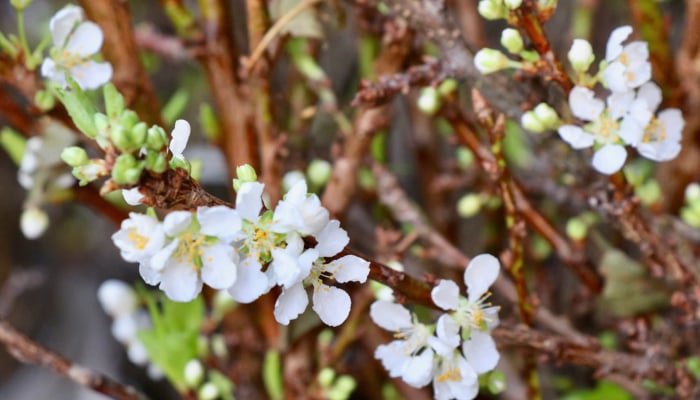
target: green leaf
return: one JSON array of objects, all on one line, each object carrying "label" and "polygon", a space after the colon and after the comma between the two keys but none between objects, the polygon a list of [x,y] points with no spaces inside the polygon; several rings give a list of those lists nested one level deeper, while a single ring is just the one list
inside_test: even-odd
[{"label": "green leaf", "polygon": [[263,379],[266,390],[271,399],[276,400],[281,400],[284,396],[284,392],[282,374],[280,355],[278,351],[274,350],[271,350],[266,353],[263,365]]},{"label": "green leaf", "polygon": [[162,115],[164,123],[168,126],[173,125],[176,120],[181,116],[185,109],[189,100],[190,95],[188,90],[184,89],[179,89],[172,95],[164,106],[162,111]]},{"label": "green leaf", "polygon": [[65,88],[55,87],[57,96],[67,110],[73,121],[80,131],[91,138],[95,138],[98,132],[94,122],[94,115],[98,112],[93,103],[86,94],[72,78],[67,75],[66,78],[70,88]]}]

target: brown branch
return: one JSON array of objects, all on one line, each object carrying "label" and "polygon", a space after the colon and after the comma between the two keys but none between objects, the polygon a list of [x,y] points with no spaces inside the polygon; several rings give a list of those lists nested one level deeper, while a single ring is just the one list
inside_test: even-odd
[{"label": "brown branch", "polygon": [[164,34],[160,32],[150,23],[144,23],[137,26],[134,31],[134,38],[136,44],[140,49],[150,51],[168,59],[175,61],[184,61],[192,59],[194,51],[189,49],[180,38]]},{"label": "brown branch", "polygon": [[82,386],[116,399],[123,400],[136,400],[147,399],[147,397],[132,387],[117,382],[106,376],[70,361],[38,344],[16,330],[7,321],[0,321],[0,342],[4,343],[9,354],[22,363],[33,364],[48,368]]},{"label": "brown branch", "polygon": [[232,207],[234,206],[208,193],[182,168],[174,170],[166,170],[163,174],[158,174],[145,170],[138,185],[140,191],[144,196],[142,203],[149,206],[166,210],[192,210],[202,206],[214,206],[221,205]]},{"label": "brown branch", "polygon": [[144,121],[163,126],[159,102],[148,76],[139,59],[139,55],[131,25],[131,17],[127,1],[114,0],[81,0],[80,3],[90,19],[99,24],[104,33],[104,41],[103,52],[106,59],[110,61],[114,69],[114,75],[112,81],[125,98],[127,106],[136,111]]}]

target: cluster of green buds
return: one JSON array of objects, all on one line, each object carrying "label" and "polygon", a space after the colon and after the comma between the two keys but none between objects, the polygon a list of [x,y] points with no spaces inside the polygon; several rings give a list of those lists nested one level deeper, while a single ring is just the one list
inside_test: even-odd
[{"label": "cluster of green buds", "polygon": [[[62,154],[62,159],[73,168],[73,175],[84,185],[103,177],[111,175],[113,181],[119,185],[129,186],[137,184],[145,168],[158,174],[164,172],[169,166],[167,151],[168,137],[163,128],[155,125],[150,127],[138,117],[134,111],[126,108],[124,98],[112,84],[105,85],[103,91],[106,113],[98,112],[94,105],[75,82],[70,81],[70,90],[55,88],[58,97],[65,106],[76,125],[85,135],[94,140],[106,154],[115,154],[116,158],[111,164],[100,158],[90,159],[84,149],[76,146],[66,148]],[[183,163],[182,158],[172,162]]]},{"label": "cluster of green buds", "polygon": [[521,125],[526,129],[532,132],[541,133],[550,130],[556,130],[562,123],[557,113],[551,106],[546,103],[540,103],[532,110],[524,113],[521,118]]},{"label": "cluster of green buds", "polygon": [[523,39],[519,31],[514,28],[507,28],[502,31],[500,41],[501,45],[512,55],[517,57],[521,60],[514,60],[499,50],[495,49],[487,48],[482,49],[476,53],[474,60],[475,66],[483,74],[487,74],[510,68],[517,69],[521,69],[527,66],[523,63],[532,63],[537,62],[540,58],[539,54],[535,51],[525,49]]},{"label": "cluster of green buds", "polygon": [[349,375],[342,375],[338,376],[332,368],[327,367],[322,369],[317,376],[317,380],[321,388],[324,393],[324,397],[331,400],[344,400],[348,399],[357,386],[355,379]]}]

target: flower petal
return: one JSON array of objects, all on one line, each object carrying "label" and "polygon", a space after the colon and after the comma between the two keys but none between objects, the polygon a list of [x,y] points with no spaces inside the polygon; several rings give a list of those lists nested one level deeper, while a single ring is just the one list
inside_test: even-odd
[{"label": "flower petal", "polygon": [[384,345],[379,345],[375,351],[374,358],[379,359],[384,367],[388,372],[390,377],[395,378],[400,377],[404,369],[405,364],[409,361],[410,357],[405,354],[404,347],[404,341],[400,340],[396,340]]},{"label": "flower petal", "polygon": [[229,243],[235,239],[240,231],[242,226],[242,221],[236,210],[230,208],[225,206],[216,206],[212,207],[199,207],[197,210],[197,219],[200,225],[200,232],[205,235],[217,237],[221,239],[225,242]]},{"label": "flower petal", "polygon": [[188,263],[171,262],[161,272],[161,280],[159,288],[164,291],[167,297],[176,302],[189,302],[196,298],[200,292],[202,287],[202,282],[196,270],[191,267]]},{"label": "flower petal", "polygon": [[619,62],[614,62],[607,66],[604,72],[604,80],[607,85],[612,92],[624,92],[629,90],[630,88],[627,77],[627,69],[623,63]]},{"label": "flower petal", "polygon": [[180,119],[175,122],[175,126],[171,134],[171,140],[169,145],[169,149],[172,153],[174,157],[179,158],[183,158],[182,154],[185,149],[189,139],[191,129],[189,123],[184,120]]},{"label": "flower petal", "polygon": [[102,46],[103,40],[103,33],[99,26],[93,22],[89,21],[86,21],[79,24],[73,33],[69,37],[65,48],[67,52],[76,54],[82,57],[88,57],[98,52]]},{"label": "flower petal", "polygon": [[569,103],[572,113],[577,117],[583,120],[589,121],[593,121],[597,119],[605,108],[605,104],[602,100],[595,98],[593,91],[587,88],[580,86],[576,86],[571,90],[569,97]]},{"label": "flower petal", "polygon": [[258,298],[268,290],[268,280],[266,275],[262,272],[260,263],[253,257],[248,257],[238,263],[236,283],[228,289],[229,294],[239,303],[250,303]]},{"label": "flower petal", "polygon": [[464,342],[462,348],[463,353],[469,363],[478,374],[482,374],[495,368],[498,362],[500,355],[493,339],[488,333],[473,329],[471,332],[470,339]]},{"label": "flower petal", "polygon": [[247,182],[242,184],[237,193],[236,202],[236,209],[241,217],[246,220],[253,222],[257,221],[262,207],[262,198],[261,198],[264,188],[264,184],[257,182]]},{"label": "flower petal", "polygon": [[140,205],[144,195],[140,192],[139,187],[134,187],[130,189],[122,189],[122,192],[121,192],[125,202],[129,205],[134,206]]},{"label": "flower petal", "polygon": [[405,382],[411,386],[418,388],[426,386],[432,379],[433,360],[434,356],[433,351],[429,349],[425,349],[420,355],[410,358],[407,364],[405,364],[403,374],[402,372],[402,377]]},{"label": "flower petal", "polygon": [[350,296],[342,289],[321,284],[314,292],[312,297],[313,301],[313,309],[325,324],[331,326],[337,326],[343,323],[349,315],[351,304]]},{"label": "flower petal", "polygon": [[646,102],[648,106],[650,111],[654,112],[658,107],[661,103],[662,99],[662,92],[660,88],[656,83],[652,82],[647,82],[640,87],[637,92],[637,98],[641,99]]},{"label": "flower petal", "polygon": [[66,44],[69,35],[76,25],[84,19],[84,13],[82,8],[74,5],[67,5],[57,12],[51,19],[49,23],[49,28],[51,32],[54,47],[63,48]]},{"label": "flower petal", "polygon": [[469,301],[474,302],[478,300],[483,294],[487,292],[489,288],[496,280],[500,272],[500,264],[497,258],[489,254],[482,254],[475,257],[471,260],[464,273],[464,281],[467,287]]},{"label": "flower petal", "polygon": [[619,27],[612,31],[607,43],[606,48],[606,61],[610,62],[618,57],[622,54],[623,49],[622,42],[628,38],[632,32],[632,27],[627,25]]},{"label": "flower petal", "polygon": [[410,312],[402,305],[388,301],[379,300],[373,303],[370,308],[370,316],[374,323],[386,330],[396,332],[412,326],[412,321]]},{"label": "flower petal", "polygon": [[275,319],[281,324],[288,325],[290,321],[296,319],[306,308],[308,304],[308,295],[301,282],[283,290],[281,294],[278,298],[275,304],[274,313]]},{"label": "flower petal", "polygon": [[593,157],[592,162],[593,167],[598,171],[604,174],[610,175],[620,170],[624,164],[627,156],[627,151],[622,145],[608,144],[596,151]]},{"label": "flower petal", "polygon": [[112,66],[109,62],[98,62],[93,60],[89,60],[70,68],[70,74],[76,81],[81,88],[85,90],[93,90],[98,88],[110,81],[112,78],[113,71]]},{"label": "flower petal", "polygon": [[346,255],[325,265],[326,269],[332,273],[335,280],[340,283],[352,281],[363,283],[365,282],[369,273],[369,262],[359,257],[352,255]]},{"label": "flower petal", "polygon": [[159,284],[161,280],[161,276],[160,271],[150,267],[148,263],[141,263],[139,266],[139,274],[146,284],[154,286]]},{"label": "flower petal", "polygon": [[318,243],[316,247],[320,257],[330,257],[335,255],[343,249],[349,242],[349,238],[346,231],[340,227],[340,222],[336,220],[330,220],[327,224],[315,237]]},{"label": "flower petal", "polygon": [[454,281],[446,279],[441,279],[438,285],[433,288],[431,292],[431,298],[436,305],[444,310],[453,310],[457,309],[459,301],[459,287]]},{"label": "flower petal", "polygon": [[428,338],[428,341],[437,354],[443,356],[447,356],[453,354],[455,349],[458,347],[461,341],[460,331],[460,327],[456,321],[448,314],[443,314],[438,320],[436,326],[436,336],[432,336]]},{"label": "flower petal", "polygon": [[234,250],[231,246],[222,243],[202,248],[202,262],[201,277],[204,283],[215,289],[221,290],[229,288],[235,283],[237,275],[237,269]]},{"label": "flower petal", "polygon": [[177,235],[189,227],[192,221],[192,213],[188,211],[173,211],[166,216],[163,221],[163,229],[165,233],[169,236],[175,236]]}]

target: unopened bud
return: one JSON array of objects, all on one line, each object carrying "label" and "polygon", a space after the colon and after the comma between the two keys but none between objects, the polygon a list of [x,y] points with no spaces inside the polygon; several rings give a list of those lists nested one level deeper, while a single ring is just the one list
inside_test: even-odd
[{"label": "unopened bud", "polygon": [[72,167],[77,167],[85,165],[89,162],[89,158],[86,152],[83,148],[76,146],[72,146],[64,149],[61,154],[61,159],[67,164]]},{"label": "unopened bud", "polygon": [[458,82],[455,79],[449,78],[443,81],[438,87],[438,91],[441,96],[445,97],[450,95],[457,90],[458,86]]},{"label": "unopened bud", "polygon": [[125,315],[135,310],[138,305],[138,299],[133,289],[125,282],[114,279],[110,279],[103,282],[98,289],[97,296],[99,302],[103,310],[112,317],[117,317],[121,315]]},{"label": "unopened bud", "polygon": [[595,58],[591,45],[588,41],[581,39],[575,39],[572,44],[572,46],[567,55],[570,62],[574,70],[580,72],[586,72]]},{"label": "unopened bud", "polygon": [[237,166],[236,171],[237,179],[234,179],[233,182],[234,190],[238,191],[243,183],[253,182],[257,182],[257,176],[256,172],[254,168],[248,164],[243,164],[245,165]]},{"label": "unopened bud", "polygon": [[76,177],[79,181],[79,186],[84,186],[93,181],[107,175],[108,173],[104,160],[96,159],[90,161],[86,164],[78,167],[74,167],[72,171],[74,177]]},{"label": "unopened bud", "polygon": [[700,184],[694,182],[688,185],[685,190],[685,198],[686,202],[691,203],[700,200]]},{"label": "unopened bud", "polygon": [[457,205],[457,211],[460,216],[464,218],[468,218],[475,215],[480,211],[482,204],[482,200],[480,195],[473,193],[464,195],[458,202]]},{"label": "unopened bud", "polygon": [[434,115],[440,108],[441,104],[438,91],[432,87],[426,87],[421,90],[417,103],[418,108],[424,113],[428,115]]},{"label": "unopened bud", "polygon": [[167,142],[167,136],[165,131],[160,127],[155,125],[148,128],[147,133],[146,146],[148,150],[156,151],[160,151],[166,146]]},{"label": "unopened bud", "polygon": [[29,6],[32,2],[32,0],[10,0],[11,5],[18,11],[22,11]]},{"label": "unopened bud", "polygon": [[505,6],[511,10],[514,10],[520,7],[522,3],[522,0],[503,0]]},{"label": "unopened bud", "polygon": [[560,121],[558,116],[555,110],[548,104],[543,102],[537,105],[534,109],[534,113],[538,120],[543,124],[545,128],[550,129],[555,129],[560,125]]},{"label": "unopened bud", "polygon": [[184,372],[184,379],[186,384],[191,388],[197,388],[201,383],[204,377],[205,370],[201,362],[196,359],[192,359],[185,365]]},{"label": "unopened bud", "polygon": [[103,86],[103,94],[105,102],[105,107],[109,118],[115,119],[122,114],[125,108],[125,101],[123,97],[112,83],[109,83]]},{"label": "unopened bud", "polygon": [[490,20],[494,20],[508,17],[507,16],[507,11],[503,6],[500,0],[481,0],[478,5],[478,11],[480,15],[486,19]]},{"label": "unopened bud", "polygon": [[201,386],[198,392],[199,400],[214,400],[218,398],[220,394],[218,387],[211,382],[208,382]]},{"label": "unopened bud", "polygon": [[500,40],[503,47],[507,49],[510,53],[515,54],[519,54],[523,49],[523,41],[522,37],[520,33],[517,29],[510,28],[506,28],[502,32]]},{"label": "unopened bud", "polygon": [[477,52],[474,58],[474,63],[477,69],[483,74],[489,74],[510,67],[510,60],[501,52],[495,49],[485,48]]},{"label": "unopened bud", "polygon": [[321,387],[326,388],[330,387],[335,379],[335,372],[332,368],[326,367],[321,370],[318,375],[318,381],[321,386]]},{"label": "unopened bud", "polygon": [[117,159],[112,170],[112,177],[117,184],[124,185],[134,185],[139,181],[143,167],[144,167],[145,163],[141,161],[137,161],[134,156],[128,153],[122,153]]},{"label": "unopened bud", "polygon": [[37,207],[31,206],[23,211],[20,218],[20,227],[22,232],[27,239],[37,239],[45,232],[49,225],[49,217],[43,210]]},{"label": "unopened bud", "polygon": [[320,159],[313,159],[308,166],[307,171],[308,178],[310,183],[316,187],[321,187],[327,183],[331,175],[332,171],[332,166],[328,161]]},{"label": "unopened bud", "polygon": [[588,231],[588,227],[586,223],[579,218],[572,218],[567,222],[566,227],[566,234],[572,239],[577,241],[581,241],[585,239],[587,235]]},{"label": "unopened bud", "polygon": [[546,128],[537,116],[533,111],[529,111],[524,113],[521,117],[521,123],[522,127],[529,131],[536,133],[540,133],[545,132]]}]

